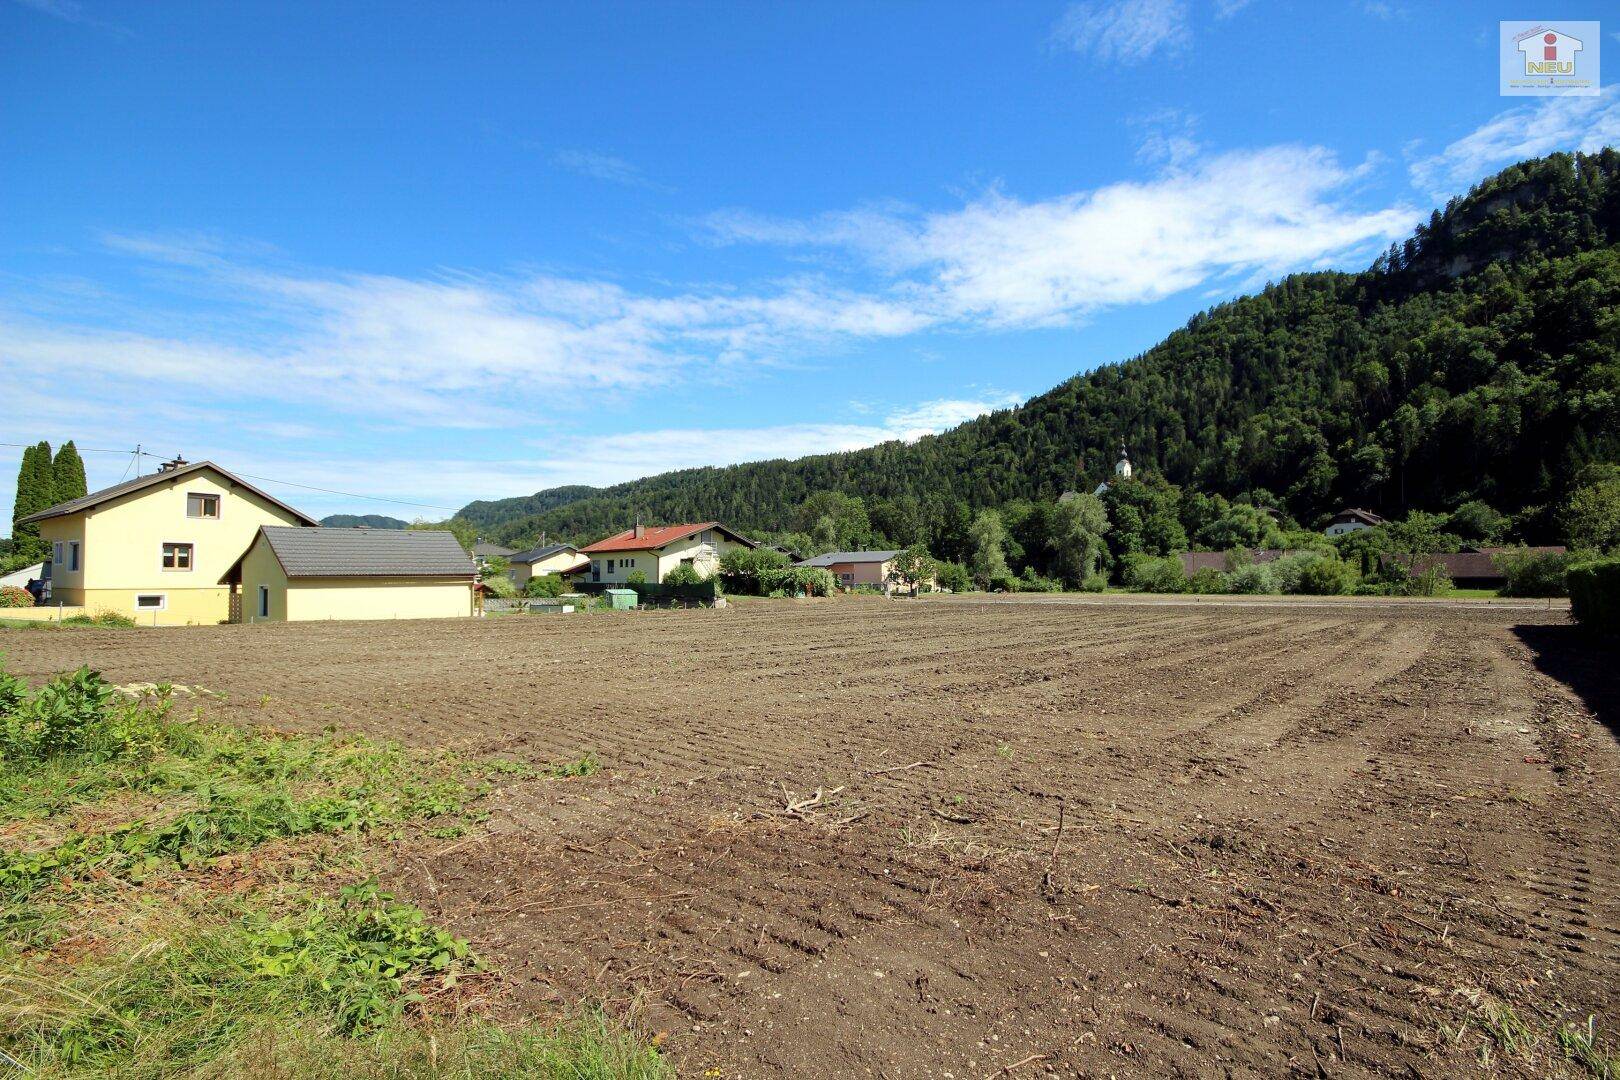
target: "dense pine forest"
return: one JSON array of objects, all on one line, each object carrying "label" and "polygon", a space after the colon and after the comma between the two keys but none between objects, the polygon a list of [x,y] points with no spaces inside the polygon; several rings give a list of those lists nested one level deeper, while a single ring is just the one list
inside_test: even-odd
[{"label": "dense pine forest", "polygon": [[1205,312],[1140,356],[1081,375],[1022,405],[909,444],[893,442],[858,451],[669,473],[607,488],[557,487],[523,498],[471,503],[459,514],[486,536],[516,545],[538,538],[591,540],[633,521],[723,520],[741,529],[768,532],[802,528],[806,500],[832,492],[862,498],[877,536],[949,548],[978,509],[1053,498],[1066,490],[1087,490],[1110,475],[1122,441],[1139,469],[1185,490],[1275,508],[1308,527],[1344,504],[1370,507],[1392,517],[1485,504],[1511,521],[1507,535],[1537,543],[1560,540],[1557,509],[1578,485],[1613,481],[1620,441],[1620,153],[1608,148],[1594,155],[1554,155],[1512,166],[1452,202],[1362,273],[1302,273]]}]

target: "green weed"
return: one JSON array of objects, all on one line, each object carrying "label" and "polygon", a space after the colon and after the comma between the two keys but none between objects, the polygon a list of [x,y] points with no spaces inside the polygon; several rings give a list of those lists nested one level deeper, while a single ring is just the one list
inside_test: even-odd
[{"label": "green weed", "polygon": [[554,778],[575,778],[591,776],[601,771],[602,766],[592,754],[588,752],[576,760],[555,766],[550,770],[549,775]]}]

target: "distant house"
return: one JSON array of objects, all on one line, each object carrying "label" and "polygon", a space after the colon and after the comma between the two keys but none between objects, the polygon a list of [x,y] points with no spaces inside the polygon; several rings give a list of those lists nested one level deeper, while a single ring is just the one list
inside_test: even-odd
[{"label": "distant house", "polygon": [[1374,528],[1386,524],[1386,519],[1371,511],[1358,508],[1346,508],[1335,514],[1325,529],[1325,535],[1336,536],[1364,529]]},{"label": "distant house", "polygon": [[639,572],[648,583],[662,583],[666,575],[678,565],[689,565],[701,576],[710,578],[718,569],[720,559],[731,549],[758,547],[756,543],[717,521],[659,526],[635,526],[580,549],[579,553],[589,559],[588,572],[575,575],[593,584],[625,584],[631,574]]},{"label": "distant house", "polygon": [[896,557],[902,553],[898,550],[862,551],[832,552],[799,562],[799,566],[824,568],[830,571],[842,586],[849,587],[865,586],[881,588],[888,591],[900,583],[894,566]]},{"label": "distant house", "polygon": [[235,594],[223,575],[243,555],[262,526],[292,527],[294,531],[316,531],[317,521],[210,461],[190,463],[177,459],[160,465],[159,470],[51,507],[23,519],[22,523],[36,523],[51,549],[50,574],[53,601],[94,612],[111,611],[138,618],[142,624],[221,623],[233,617]]},{"label": "distant house", "polygon": [[490,560],[497,558],[508,558],[516,552],[509,548],[486,541],[478,541],[472,546],[471,553],[474,561],[480,574],[484,573]]},{"label": "distant house", "polygon": [[537,547],[511,554],[507,558],[510,565],[508,576],[520,587],[524,586],[531,577],[573,573],[588,570],[590,561],[573,545],[556,544]]},{"label": "distant house", "polygon": [[1384,563],[1402,566],[1414,575],[1421,574],[1437,566],[1444,570],[1454,585],[1467,588],[1498,588],[1506,583],[1506,576],[1499,564],[1501,555],[1523,551],[1532,554],[1563,554],[1566,550],[1565,546],[1499,547],[1470,548],[1457,553],[1418,556],[1400,555],[1386,555],[1382,557]]},{"label": "distant house", "polygon": [[245,553],[226,571],[226,580],[242,588],[242,622],[469,617],[473,611],[474,563],[450,532],[263,526]]}]

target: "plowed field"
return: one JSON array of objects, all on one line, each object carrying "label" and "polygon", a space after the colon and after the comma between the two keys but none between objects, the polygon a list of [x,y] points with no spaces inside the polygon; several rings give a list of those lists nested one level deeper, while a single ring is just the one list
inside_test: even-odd
[{"label": "plowed field", "polygon": [[[167,679],[227,693],[204,706],[227,718],[294,729],[339,726],[547,766],[592,753],[605,768],[593,777],[513,780],[496,793],[484,833],[398,845],[390,884],[472,941],[505,975],[504,1010],[545,1013],[584,999],[635,1012],[687,1075],[953,1077],[1004,1075],[1452,1075],[1481,1067],[1534,1072],[1571,1068],[1549,1036],[1556,1024],[1595,1015],[1600,1032],[1620,1024],[1620,682],[1613,660],[1566,627],[1566,612],[1359,604],[1267,607],[852,601],[591,617],[73,632],[0,631],[10,670],[34,677],[87,661],[118,681]],[[1540,1038],[1533,1063],[1492,1042],[1487,1026],[1506,1005]]]}]

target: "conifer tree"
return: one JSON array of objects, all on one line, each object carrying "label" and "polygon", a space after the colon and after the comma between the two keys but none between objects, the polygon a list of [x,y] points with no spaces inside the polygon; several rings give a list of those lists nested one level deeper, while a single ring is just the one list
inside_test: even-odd
[{"label": "conifer tree", "polygon": [[38,558],[43,556],[45,549],[37,524],[20,524],[21,520],[53,504],[54,485],[51,450],[47,442],[42,441],[34,446],[25,449],[19,471],[14,508],[12,536],[14,553]]},{"label": "conifer tree", "polygon": [[57,451],[52,467],[53,479],[52,505],[87,495],[87,485],[83,461],[71,439]]}]

